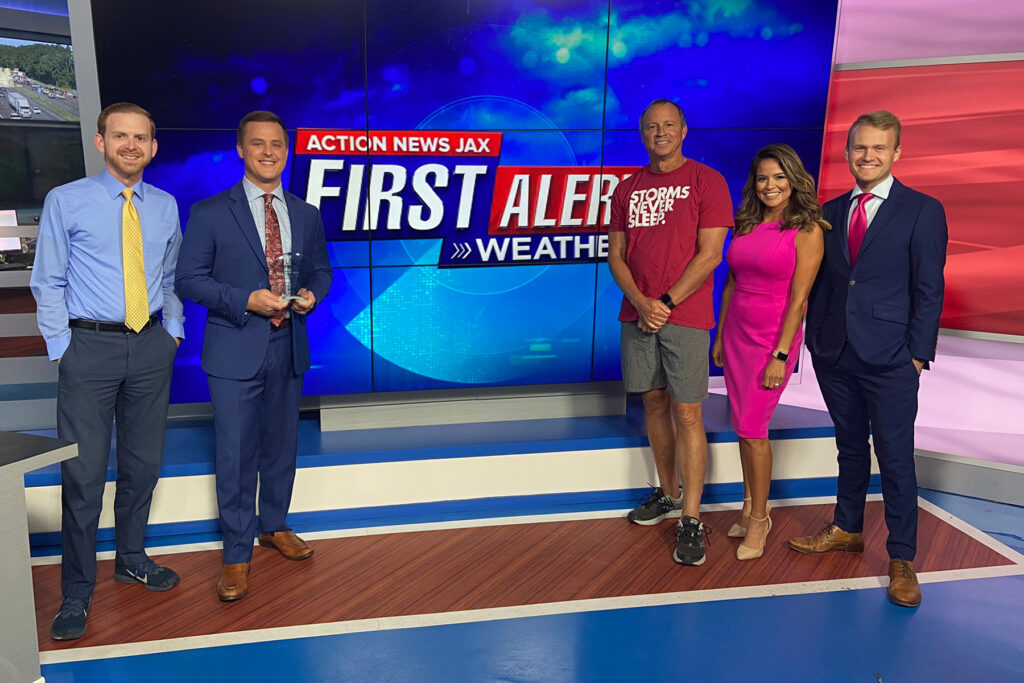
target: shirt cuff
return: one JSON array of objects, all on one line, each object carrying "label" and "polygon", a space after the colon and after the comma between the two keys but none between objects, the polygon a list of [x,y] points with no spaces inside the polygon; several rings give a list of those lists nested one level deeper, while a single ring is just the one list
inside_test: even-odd
[{"label": "shirt cuff", "polygon": [[173,337],[176,338],[184,339],[185,335],[184,332],[183,319],[179,318],[164,319],[162,325],[168,333]]},{"label": "shirt cuff", "polygon": [[71,337],[69,329],[67,334],[52,338],[46,340],[47,348],[49,359],[53,361],[60,360],[66,351],[70,344]]}]

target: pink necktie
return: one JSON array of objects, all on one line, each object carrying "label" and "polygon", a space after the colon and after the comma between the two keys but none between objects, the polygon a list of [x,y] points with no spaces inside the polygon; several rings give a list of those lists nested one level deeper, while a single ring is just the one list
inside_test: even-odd
[{"label": "pink necktie", "polygon": [[867,228],[866,203],[875,196],[870,193],[863,193],[857,197],[858,203],[853,212],[849,226],[849,244],[850,262],[851,266],[855,265],[856,259],[859,253]]},{"label": "pink necktie", "polygon": [[[279,260],[282,254],[282,243],[278,218],[272,204],[273,194],[264,194],[265,206],[265,235],[266,241],[265,252],[269,273],[270,288],[273,293],[283,296],[285,295],[285,276],[283,263]],[[282,311],[271,317],[271,322],[274,327],[281,326],[286,313]]]}]

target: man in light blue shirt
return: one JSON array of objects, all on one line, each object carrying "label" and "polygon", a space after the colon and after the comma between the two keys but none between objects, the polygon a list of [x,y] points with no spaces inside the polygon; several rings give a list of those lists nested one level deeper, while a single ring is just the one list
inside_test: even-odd
[{"label": "man in light blue shirt", "polygon": [[112,425],[116,419],[117,482],[114,503],[116,552],[114,580],[124,583],[140,583],[153,592],[171,589],[180,581],[176,573],[151,561],[144,549],[143,540],[162,459],[172,365],[183,333],[183,304],[174,291],[174,277],[181,236],[177,207],[173,196],[141,181],[143,172],[158,148],[151,114],[134,104],[121,103],[105,108],[98,118],[95,145],[104,155],[106,169],[100,173],[53,189],[44,201],[31,284],[37,304],[38,325],[47,345],[49,358],[58,362],[57,428],[60,439],[78,442],[79,456],[62,463],[62,604],[50,631],[54,640],[68,640],[83,636],[96,578],[96,538],[107,474]]}]

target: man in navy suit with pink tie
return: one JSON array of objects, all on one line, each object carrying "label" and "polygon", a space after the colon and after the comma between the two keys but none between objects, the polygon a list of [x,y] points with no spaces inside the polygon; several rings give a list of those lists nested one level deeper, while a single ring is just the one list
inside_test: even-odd
[{"label": "man in navy suit with pink tie", "polygon": [[824,217],[836,228],[825,235],[825,253],[820,272],[809,302],[806,339],[821,390],[836,429],[839,470],[837,500],[833,520],[815,535],[790,539],[790,548],[814,555],[835,550],[863,551],[863,515],[870,474],[870,433],[880,468],[888,538],[890,601],[909,608],[920,604],[921,592],[914,569],[917,529],[917,486],[914,459],[914,433],[920,372],[934,358],[943,299],[947,228],[944,209],[938,200],[907,187],[891,176],[892,165],[901,157],[901,124],[892,112],[878,111],[860,116],[849,129],[845,155],[857,186],[824,205]]},{"label": "man in navy suit with pink tie", "polygon": [[[256,530],[256,496],[259,489],[259,543],[292,560],[306,560],[314,551],[288,527],[286,521],[295,475],[299,405],[304,371],[311,367],[305,319],[328,294],[332,277],[319,210],[282,189],[281,180],[288,156],[288,137],[282,120],[271,112],[256,111],[243,118],[238,127],[237,151],[244,163],[245,177],[229,190],[193,205],[177,265],[176,286],[181,295],[208,308],[201,363],[207,373],[214,413],[216,437],[216,486],[224,549],[224,569],[216,590],[221,601],[235,601],[247,595],[250,562]],[[294,290],[299,298],[290,300],[283,296]]]}]

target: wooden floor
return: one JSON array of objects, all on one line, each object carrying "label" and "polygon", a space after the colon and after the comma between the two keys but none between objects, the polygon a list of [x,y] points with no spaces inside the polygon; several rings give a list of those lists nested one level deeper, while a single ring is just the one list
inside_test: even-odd
[{"label": "wooden floor", "polygon": [[[182,575],[181,585],[167,593],[148,592],[140,585],[123,585],[112,581],[113,561],[101,561],[86,637],[63,644],[50,639],[47,632],[60,601],[59,564],[33,568],[40,649],[45,651],[266,628],[576,600],[887,575],[886,536],[880,501],[867,505],[865,524],[866,550],[861,554],[834,553],[809,557],[786,549],[786,538],[816,532],[831,516],[832,505],[782,507],[772,511],[774,526],[765,555],[757,561],[739,562],[734,555],[739,540],[726,537],[725,532],[738,515],[735,511],[703,513],[702,519],[712,530],[707,562],[701,567],[682,567],[671,560],[675,539],[674,521],[647,528],[633,525],[620,518],[401,533],[314,541],[316,556],[304,562],[288,562],[273,550],[255,548],[248,598],[235,603],[219,603],[214,592],[222,564],[219,550],[167,555],[162,561]],[[924,510],[920,510],[918,568],[921,572],[1006,565],[1011,561]]]}]

